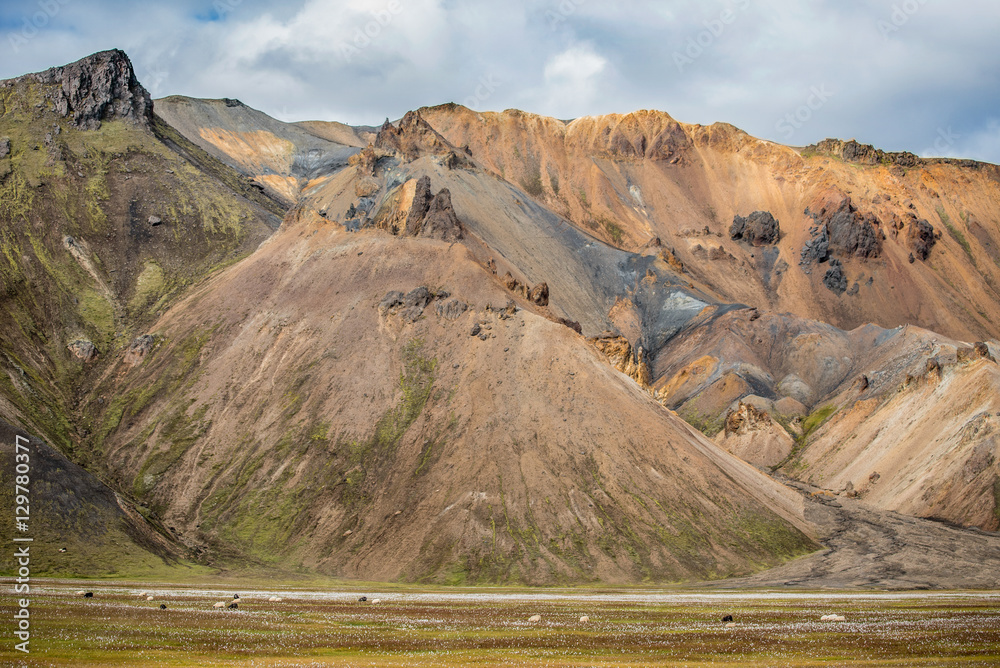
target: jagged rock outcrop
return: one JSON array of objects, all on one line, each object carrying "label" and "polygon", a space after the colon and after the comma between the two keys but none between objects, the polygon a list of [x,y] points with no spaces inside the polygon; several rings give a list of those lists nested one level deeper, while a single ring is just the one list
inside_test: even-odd
[{"label": "jagged rock outcrop", "polygon": [[456,299],[452,299],[446,302],[442,301],[436,305],[436,311],[439,316],[449,320],[456,320],[464,314],[468,310],[469,306],[465,303]]},{"label": "jagged rock outcrop", "polygon": [[582,326],[579,322],[570,320],[565,318],[558,318],[557,322],[571,329],[577,333],[582,335]]},{"label": "jagged rock outcrop", "polygon": [[128,121],[148,128],[152,118],[152,103],[150,95],[136,79],[131,62],[125,53],[117,49],[97,53],[66,66],[52,68],[43,72],[11,80],[16,83],[26,80],[53,87],[43,93],[51,101],[55,112],[63,117],[72,116],[75,125],[82,129],[91,130],[100,128],[102,121],[118,119]]},{"label": "jagged rock outcrop", "polygon": [[907,233],[907,243],[915,257],[925,261],[930,253],[932,248],[936,242],[935,231],[933,226],[927,220],[918,220],[914,215],[909,222]]},{"label": "jagged rock outcrop", "polygon": [[464,152],[459,152],[424,120],[417,111],[408,111],[396,127],[387,119],[378,131],[373,148],[393,152],[406,161],[412,161],[423,155],[434,155],[443,156],[447,166],[453,168],[466,164],[468,160]]},{"label": "jagged rock outcrop", "polygon": [[830,138],[809,146],[802,152],[806,154],[815,153],[833,155],[847,162],[870,165],[883,164],[892,164],[904,167],[911,167],[921,164],[922,160],[913,153],[905,152],[886,152],[871,145],[862,144],[853,139],[846,141]]},{"label": "jagged rock outcrop", "polygon": [[780,235],[779,223],[770,212],[762,211],[756,211],[745,217],[735,216],[729,231],[730,237],[735,240],[741,240],[754,246],[774,245],[778,242]]},{"label": "jagged rock outcrop", "polygon": [[861,214],[853,204],[850,197],[845,197],[836,209],[830,210],[823,208],[813,218],[825,226],[829,236],[830,251],[835,254],[851,255],[866,259],[876,258],[881,255],[881,232],[876,228],[881,224],[873,214]]},{"label": "jagged rock outcrop", "polygon": [[546,283],[543,282],[538,284],[528,291],[528,299],[537,305],[542,306],[547,306],[549,301],[549,289]]},{"label": "jagged rock outcrop", "polygon": [[354,165],[359,176],[374,176],[377,162],[378,156],[372,144],[368,146],[349,158],[349,164]]},{"label": "jagged rock outcrop", "polygon": [[743,434],[759,430],[771,426],[771,420],[770,415],[765,411],[760,410],[752,404],[740,401],[738,408],[734,411],[730,412],[725,421],[725,431],[726,435],[735,434]]},{"label": "jagged rock outcrop", "polygon": [[380,212],[375,223],[378,228],[386,230],[395,235],[420,236],[454,242],[464,239],[464,227],[454,210],[449,189],[443,189],[435,195],[432,194],[430,177],[425,175],[418,179],[405,182],[395,197],[395,208],[388,213]]},{"label": "jagged rock outcrop", "polygon": [[7,157],[11,151],[11,141],[8,137],[0,138],[0,159]]},{"label": "jagged rock outcrop", "polygon": [[989,345],[985,342],[976,342],[972,348],[959,348],[956,352],[958,362],[962,363],[972,361],[980,358],[995,362],[997,361],[990,352]]},{"label": "jagged rock outcrop", "polygon": [[406,235],[413,236],[419,235],[433,199],[430,177],[425,175],[418,179],[413,186],[413,192],[408,212],[402,229]]},{"label": "jagged rock outcrop", "polygon": [[[508,270],[501,279],[502,284],[510,291],[534,303],[539,306],[547,306],[549,302],[549,289],[546,282],[540,283],[533,287],[516,279]],[[493,273],[496,274],[495,263],[492,268]]]},{"label": "jagged rock outcrop", "polygon": [[650,372],[643,348],[639,345],[634,352],[632,346],[626,338],[615,334],[607,333],[600,336],[588,339],[608,358],[611,365],[634,380],[643,388],[649,387],[651,377]]},{"label": "jagged rock outcrop", "polygon": [[[885,235],[881,230],[881,223],[875,215],[870,213],[864,214],[858,211],[849,197],[845,196],[836,203],[822,206],[817,213],[808,208],[804,212],[817,223],[810,229],[811,238],[806,241],[801,250],[800,265],[806,267],[814,263],[822,263],[834,257],[846,258],[851,256],[867,259],[878,258],[882,253],[882,245]],[[827,272],[832,279],[838,276],[838,271]]]},{"label": "jagged rock outcrop", "polygon": [[436,311],[438,315],[451,320],[457,319],[468,309],[468,305],[457,300],[444,301],[452,295],[446,291],[440,291],[434,292],[425,286],[419,286],[404,294],[402,291],[389,291],[380,302],[377,308],[380,316],[398,315],[404,323],[414,323],[423,315],[427,307],[432,303],[437,301]]},{"label": "jagged rock outcrop", "polygon": [[421,236],[439,239],[443,241],[454,242],[463,239],[463,227],[454,210],[451,199],[450,191],[446,187],[438,192],[430,202],[418,234]]},{"label": "jagged rock outcrop", "polygon": [[813,236],[804,243],[801,253],[800,266],[807,266],[814,263],[821,263],[827,261],[830,255],[830,242],[828,233],[825,226],[820,227],[818,226],[811,229]]},{"label": "jagged rock outcrop", "polygon": [[834,259],[830,261],[830,267],[824,276],[823,281],[824,285],[832,291],[840,295],[847,291],[848,287],[848,281],[846,276],[843,271],[842,265],[839,260]]}]

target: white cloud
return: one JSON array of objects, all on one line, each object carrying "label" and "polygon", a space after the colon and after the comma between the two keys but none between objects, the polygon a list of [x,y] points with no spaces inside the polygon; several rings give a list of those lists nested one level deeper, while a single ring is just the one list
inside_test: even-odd
[{"label": "white cloud", "polygon": [[590,44],[579,44],[571,47],[551,57],[546,63],[543,71],[545,108],[542,112],[561,117],[573,117],[584,114],[592,107],[600,87],[602,75],[607,70],[608,60],[596,52]]},{"label": "white cloud", "polygon": [[[886,37],[877,22],[892,19],[894,1],[863,0],[723,0],[713,5],[687,0],[665,3],[649,0],[511,0],[507,3],[449,0],[292,0],[282,4],[261,0],[180,0],[168,3],[97,0],[65,3],[38,34],[14,51],[9,38],[38,7],[37,0],[12,0],[0,4],[0,78],[71,62],[97,50],[118,47],[129,52],[141,81],[157,96],[235,97],[283,120],[310,117],[369,124],[423,105],[475,98],[480,109],[518,108],[563,118],[655,107],[692,124],[726,121],[761,137],[782,140],[775,123],[801,107],[815,86],[825,86],[836,94],[795,133],[795,143],[813,142],[827,136],[850,137],[891,150],[924,151],[938,140],[940,127],[964,136],[948,150],[1000,162],[995,126],[988,125],[1000,106],[1000,48],[994,34],[1000,15],[996,0],[966,0],[961,7],[928,1],[905,5],[916,8]],[[679,72],[672,55],[699,35],[705,51]],[[222,17],[212,17],[211,8],[221,2],[233,7]],[[732,11],[723,30],[719,24],[726,9]]]},{"label": "white cloud", "polygon": [[933,148],[937,149],[942,144],[946,146],[945,151],[927,150],[928,154],[971,159],[989,162],[1000,163],[1000,118],[990,118],[982,128],[967,136],[953,137],[953,144],[947,144],[947,132],[941,133],[938,145]]}]

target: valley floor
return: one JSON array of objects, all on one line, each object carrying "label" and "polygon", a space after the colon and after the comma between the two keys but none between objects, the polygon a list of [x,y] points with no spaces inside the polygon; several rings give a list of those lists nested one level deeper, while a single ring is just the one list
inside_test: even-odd
[{"label": "valley floor", "polygon": [[[671,589],[585,590],[537,590],[474,588],[428,589],[383,585],[370,589],[261,588],[235,591],[232,583],[210,587],[93,581],[45,581],[32,589],[30,655],[15,653],[9,631],[0,653],[1,665],[50,666],[818,666],[994,666],[1000,664],[1000,592],[797,592]],[[238,609],[215,609],[214,603],[231,601],[239,593]],[[829,614],[843,615],[843,621],[821,621]],[[82,588],[94,593],[91,599],[76,594]]]}]

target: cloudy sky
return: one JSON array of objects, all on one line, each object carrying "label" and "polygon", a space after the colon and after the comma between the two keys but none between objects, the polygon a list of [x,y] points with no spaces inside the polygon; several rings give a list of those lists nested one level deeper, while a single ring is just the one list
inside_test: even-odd
[{"label": "cloudy sky", "polygon": [[416,107],[454,101],[482,111],[517,108],[562,118],[655,107],[689,123],[729,122],[757,136],[799,146],[828,137],[853,138],[890,150],[975,158],[1000,164],[1000,2],[993,0],[714,0],[703,1],[586,0],[296,0],[279,4],[256,0],[4,0],[0,6],[0,79],[67,63],[96,51],[119,47],[129,53],[141,82],[156,96],[234,97],[281,120],[333,120],[372,125]]}]

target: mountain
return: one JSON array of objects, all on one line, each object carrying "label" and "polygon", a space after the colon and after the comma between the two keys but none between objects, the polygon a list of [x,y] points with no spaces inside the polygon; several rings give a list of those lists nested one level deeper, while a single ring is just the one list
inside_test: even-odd
[{"label": "mountain", "polygon": [[[454,105],[420,109],[378,128],[354,128],[332,122],[282,123],[235,100],[148,99],[124,54],[112,50],[48,72],[0,83],[0,197],[5,311],[0,418],[54,446],[81,467],[52,485],[96,485],[117,502],[97,520],[107,533],[122,525],[137,556],[124,571],[157,562],[228,568],[263,567],[370,580],[531,584],[689,581],[751,574],[812,551],[890,511],[994,531],[1000,524],[996,392],[998,173],[996,165],[918,158],[831,139],[801,151],[754,139],[730,126],[685,126],[658,111],[561,121],[519,112],[479,113]],[[841,524],[815,520],[826,493],[863,506]],[[58,554],[38,567],[61,573],[76,567]],[[81,530],[46,508],[46,520],[76,536]]]}]

